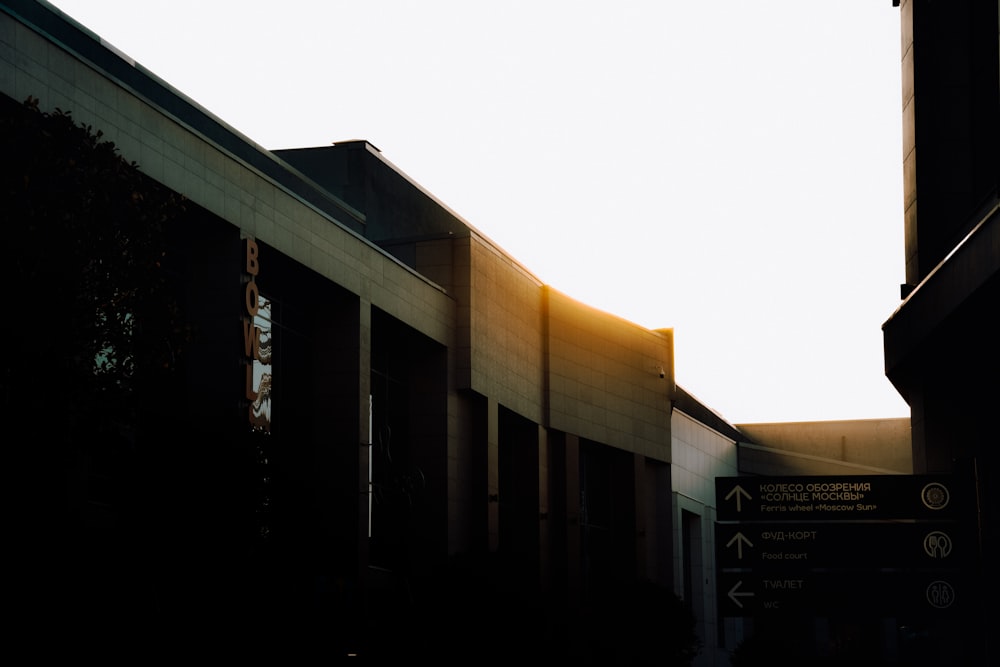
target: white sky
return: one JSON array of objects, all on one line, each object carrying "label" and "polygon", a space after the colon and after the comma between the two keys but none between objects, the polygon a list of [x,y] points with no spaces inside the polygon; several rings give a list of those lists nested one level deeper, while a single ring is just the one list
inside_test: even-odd
[{"label": "white sky", "polygon": [[54,0],[55,5],[254,141],[268,149],[317,146],[348,139],[368,139],[384,156],[553,287],[583,302],[651,328],[674,327],[677,382],[732,423],[904,417],[909,410],[884,375],[881,326],[897,306],[904,276],[903,245],[899,10],[888,0],[506,0],[497,3],[468,0]]}]

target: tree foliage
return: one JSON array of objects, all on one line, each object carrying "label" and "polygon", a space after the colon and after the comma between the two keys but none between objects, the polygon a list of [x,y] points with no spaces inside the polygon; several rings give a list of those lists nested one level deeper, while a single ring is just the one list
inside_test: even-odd
[{"label": "tree foliage", "polygon": [[134,163],[126,161],[100,131],[74,121],[70,113],[59,109],[49,113],[40,111],[38,99],[29,98],[20,106],[5,100],[0,121],[0,184],[8,249],[2,268],[6,314],[2,329],[3,379],[7,408],[26,412],[45,424],[49,437],[55,428],[63,438],[94,431],[96,425],[113,421],[124,425],[133,422],[138,389],[175,364],[185,337],[176,302],[171,298],[163,270],[166,225],[184,212],[184,200],[145,177]]}]

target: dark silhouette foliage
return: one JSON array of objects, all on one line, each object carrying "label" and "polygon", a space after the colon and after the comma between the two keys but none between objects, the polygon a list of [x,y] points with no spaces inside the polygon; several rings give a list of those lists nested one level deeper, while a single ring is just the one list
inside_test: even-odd
[{"label": "dark silhouette foliage", "polygon": [[610,583],[581,603],[572,603],[560,594],[539,592],[537,582],[526,580],[501,554],[464,554],[454,556],[443,571],[422,581],[412,580],[405,588],[405,593],[372,610],[364,655],[371,664],[384,664],[424,656],[441,665],[511,665],[520,662],[606,666],[688,667],[701,649],[693,613],[671,590],[645,580]]},{"label": "dark silhouette foliage", "polygon": [[4,415],[9,425],[6,451],[18,503],[13,554],[18,558],[26,608],[38,608],[39,618],[88,620],[115,607],[123,618],[130,616],[129,604],[148,594],[123,572],[140,570],[135,554],[147,479],[137,472],[139,432],[158,421],[148,413],[162,405],[167,379],[179,362],[188,334],[164,268],[167,226],[186,212],[183,199],[148,178],[89,126],[77,123],[67,111],[41,112],[37,98],[20,104],[0,97],[0,198],[6,251],[0,265],[5,311],[0,333],[0,377]]},{"label": "dark silhouette foliage", "polygon": [[882,625],[881,619],[830,619],[824,639],[820,643],[815,632],[815,619],[808,616],[767,619],[767,623],[759,619],[754,633],[743,640],[730,654],[731,667],[754,667],[761,665],[776,667],[887,667],[891,665],[920,665],[909,660],[895,661],[884,657],[884,639],[881,635]]},{"label": "dark silhouette foliage", "polygon": [[670,590],[646,581],[639,581],[613,588],[597,598],[597,604],[591,606],[586,632],[589,639],[590,657],[585,664],[602,665],[634,665],[670,667],[687,667],[700,651],[701,643],[695,631],[696,618],[687,606]]},{"label": "dark silhouette foliage", "polygon": [[0,122],[0,152],[3,156],[0,178],[8,252],[2,266],[6,320],[3,330],[3,383],[7,407],[30,412],[46,425],[45,440],[75,438],[111,421],[126,427],[134,420],[135,396],[141,386],[175,365],[185,335],[177,308],[166,287],[162,264],[165,252],[164,225],[183,212],[183,200],[148,179],[117,153],[117,148],[88,126],[75,123],[69,111],[40,112],[37,100],[30,98],[19,107],[6,102]]},{"label": "dark silhouette foliage", "polygon": [[773,633],[760,633],[747,638],[734,649],[731,655],[731,666],[736,667],[756,667],[760,665],[771,665],[775,667],[803,667],[808,663],[803,656],[800,648],[794,638]]}]

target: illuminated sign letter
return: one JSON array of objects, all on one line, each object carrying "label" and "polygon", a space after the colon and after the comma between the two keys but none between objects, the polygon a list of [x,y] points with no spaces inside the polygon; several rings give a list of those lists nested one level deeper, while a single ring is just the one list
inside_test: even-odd
[{"label": "illuminated sign letter", "polygon": [[245,292],[245,304],[247,312],[251,317],[255,317],[257,315],[259,306],[259,292],[254,280],[250,280],[246,285]]},{"label": "illuminated sign letter", "polygon": [[250,401],[256,401],[258,397],[258,393],[254,390],[254,378],[253,367],[250,363],[245,366],[246,371],[245,392],[245,398]]},{"label": "illuminated sign letter", "polygon": [[255,326],[251,320],[243,320],[244,355],[249,359],[260,359],[260,343],[261,329]]},{"label": "illuminated sign letter", "polygon": [[247,274],[254,276],[258,275],[259,270],[258,257],[258,247],[256,243],[253,239],[246,239],[245,248],[246,246],[246,266],[245,270]]}]

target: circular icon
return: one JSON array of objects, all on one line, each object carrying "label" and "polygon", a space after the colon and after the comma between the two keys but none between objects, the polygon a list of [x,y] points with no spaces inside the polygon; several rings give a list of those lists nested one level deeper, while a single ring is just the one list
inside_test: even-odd
[{"label": "circular icon", "polygon": [[938,510],[947,506],[950,498],[947,488],[942,483],[933,482],[924,486],[921,492],[921,498],[924,505],[928,508],[934,510]]},{"label": "circular icon", "polygon": [[953,544],[950,536],[943,532],[939,531],[932,531],[926,535],[923,541],[923,547],[926,554],[932,558],[944,558],[951,554]]},{"label": "circular icon", "polygon": [[943,609],[951,606],[955,600],[955,592],[953,587],[946,581],[938,580],[930,583],[926,590],[926,598],[929,604],[936,608]]}]

